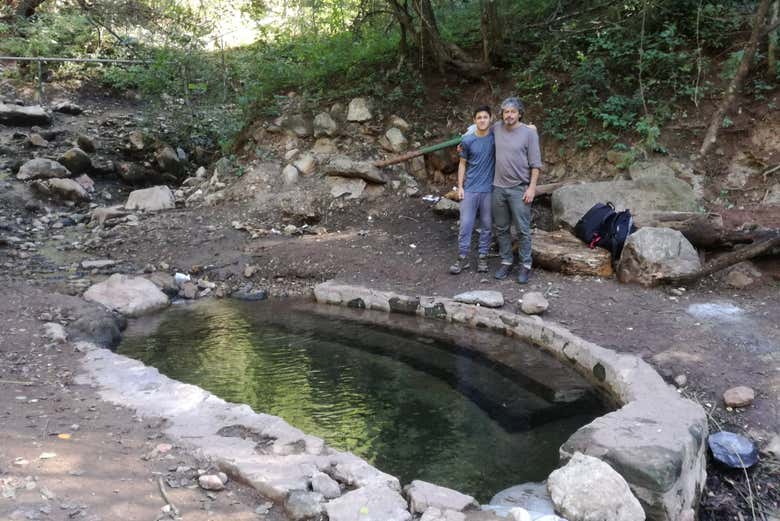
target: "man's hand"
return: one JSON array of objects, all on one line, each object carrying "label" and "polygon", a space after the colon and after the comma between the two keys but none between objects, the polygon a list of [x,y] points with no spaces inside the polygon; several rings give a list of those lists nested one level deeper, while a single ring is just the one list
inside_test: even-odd
[{"label": "man's hand", "polygon": [[461,152],[462,154],[463,149],[460,143],[456,146],[456,150],[459,156],[460,156]]},{"label": "man's hand", "polygon": [[461,187],[460,186],[457,190],[456,196],[459,201],[461,201],[464,199],[465,193],[463,188]]},{"label": "man's hand", "polygon": [[535,195],[535,187],[533,187],[529,186],[526,190],[523,196],[523,200],[526,204],[530,204],[533,202]]}]

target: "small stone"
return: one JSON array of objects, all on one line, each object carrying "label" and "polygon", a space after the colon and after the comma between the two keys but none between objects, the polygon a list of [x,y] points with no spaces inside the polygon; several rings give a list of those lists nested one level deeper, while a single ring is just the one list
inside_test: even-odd
[{"label": "small stone", "polygon": [[775,434],[762,451],[767,454],[776,460],[780,461],[780,435]]},{"label": "small stone", "polygon": [[167,453],[171,451],[173,447],[173,445],[166,443],[161,443],[156,446],[156,449],[158,453],[163,454]]},{"label": "small stone", "polygon": [[723,399],[726,406],[735,408],[746,407],[752,404],[755,398],[755,391],[749,387],[743,386],[736,386],[738,387],[731,388],[724,392]]},{"label": "small stone", "polygon": [[200,487],[206,490],[214,491],[218,491],[223,490],[225,485],[218,475],[210,474],[204,474],[199,476],[198,483]]},{"label": "small stone", "polygon": [[49,146],[49,142],[43,138],[39,133],[33,133],[28,137],[28,141],[31,146],[40,147],[44,148]]},{"label": "small stone", "polygon": [[687,383],[687,376],[683,374],[681,374],[674,377],[674,381],[678,388],[679,387],[684,387]]},{"label": "small stone", "polygon": [[548,309],[549,303],[542,293],[536,292],[529,292],[522,297],[521,310],[525,313],[531,315],[541,314]]},{"label": "small stone", "polygon": [[370,108],[370,103],[364,98],[355,98],[350,101],[348,109],[347,118],[348,121],[358,122],[362,122],[370,120],[373,117]]},{"label": "small stone", "polygon": [[179,293],[179,295],[186,299],[194,299],[197,297],[198,289],[196,285],[192,281],[187,281],[182,284]]},{"label": "small stone", "polygon": [[254,265],[247,265],[245,268],[243,273],[245,278],[251,278],[259,269],[259,267]]},{"label": "small stone", "polygon": [[61,344],[67,342],[67,334],[63,326],[57,323],[50,322],[45,324],[44,325],[44,337],[53,342]]},{"label": "small stone", "polygon": [[319,472],[312,477],[311,481],[312,491],[320,493],[327,499],[331,499],[339,497],[341,495],[341,491],[338,482],[337,482],[325,473]]},{"label": "small stone", "polygon": [[753,284],[754,280],[749,276],[745,273],[739,270],[731,270],[726,277],[725,281],[728,286],[737,289],[743,289]]},{"label": "small stone", "polygon": [[227,474],[223,472],[219,472],[217,475],[222,482],[223,484],[227,484],[228,480],[229,479]]}]

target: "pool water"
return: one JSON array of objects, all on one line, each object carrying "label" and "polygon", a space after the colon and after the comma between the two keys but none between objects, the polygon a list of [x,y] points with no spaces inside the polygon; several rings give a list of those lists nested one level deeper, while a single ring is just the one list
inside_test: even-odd
[{"label": "pool water", "polygon": [[[442,334],[431,334],[430,320],[389,316],[368,311],[342,310],[338,316],[315,304],[290,301],[243,302],[224,300],[175,306],[152,322],[139,322],[128,330],[118,352],[156,367],[166,376],[197,385],[231,402],[250,404],[255,411],[276,415],[309,434],[319,436],[334,448],[353,452],[405,483],[418,478],[467,493],[486,503],[495,492],[516,484],[542,480],[557,466],[559,446],[577,429],[607,411],[604,405],[586,381],[548,355],[512,339],[445,324],[435,324]],[[383,316],[384,325],[371,322],[372,313]]]}]

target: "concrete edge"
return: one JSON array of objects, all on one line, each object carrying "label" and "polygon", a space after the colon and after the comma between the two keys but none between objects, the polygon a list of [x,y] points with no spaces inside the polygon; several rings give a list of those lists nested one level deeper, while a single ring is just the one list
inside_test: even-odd
[{"label": "concrete edge", "polygon": [[408,314],[443,320],[523,339],[550,353],[573,367],[609,397],[619,409],[604,416],[577,431],[561,448],[561,462],[565,463],[577,451],[598,457],[608,463],[624,477],[644,508],[649,520],[675,521],[683,516],[695,513],[706,479],[705,442],[708,428],[706,414],[701,406],[680,396],[651,366],[636,356],[618,353],[582,339],[563,327],[535,316],[526,316],[500,310],[459,303],[449,298],[409,296],[329,281],[315,287],[315,299],[322,303]]}]

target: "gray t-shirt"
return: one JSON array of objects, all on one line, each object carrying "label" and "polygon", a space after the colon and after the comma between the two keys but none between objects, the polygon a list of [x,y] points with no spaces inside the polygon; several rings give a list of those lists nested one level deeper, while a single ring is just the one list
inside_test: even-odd
[{"label": "gray t-shirt", "polygon": [[542,164],[538,133],[524,124],[512,129],[507,129],[502,122],[496,122],[492,128],[495,138],[496,161],[493,185],[502,188],[510,188],[522,184],[528,184],[530,180],[530,169],[535,168],[542,169]]}]

